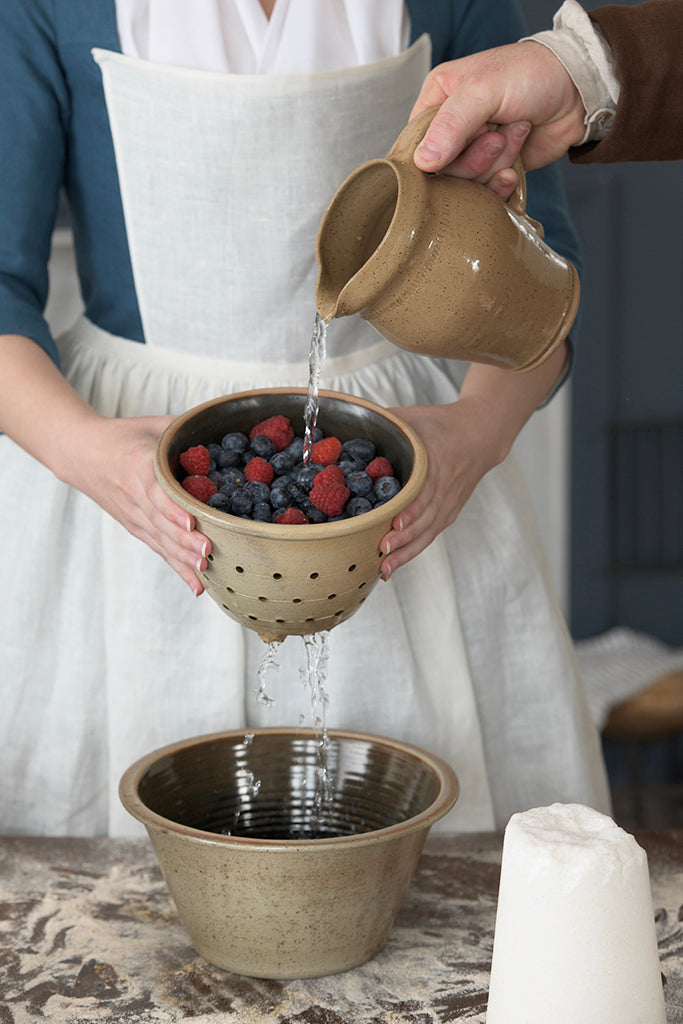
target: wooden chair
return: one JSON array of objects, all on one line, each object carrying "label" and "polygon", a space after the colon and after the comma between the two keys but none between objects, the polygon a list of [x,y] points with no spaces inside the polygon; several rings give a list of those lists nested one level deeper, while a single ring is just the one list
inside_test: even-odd
[{"label": "wooden chair", "polygon": [[[629,785],[627,791],[619,794],[623,812],[636,827],[652,827],[652,801],[659,802],[659,817],[666,817],[666,826],[683,828],[683,782],[680,769],[680,739],[683,734],[683,669],[664,674],[638,693],[614,706],[611,710],[602,732],[603,738],[610,743],[626,746],[628,760]],[[651,756],[656,744],[667,747],[660,752],[668,762],[668,779],[654,790],[646,785],[646,757]],[[665,823],[657,820],[656,825]]]}]

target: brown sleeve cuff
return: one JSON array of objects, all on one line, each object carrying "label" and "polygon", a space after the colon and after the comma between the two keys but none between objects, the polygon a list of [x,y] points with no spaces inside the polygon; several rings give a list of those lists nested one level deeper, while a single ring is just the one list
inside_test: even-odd
[{"label": "brown sleeve cuff", "polygon": [[589,12],[590,19],[598,25],[614,53],[620,88],[620,95],[612,127],[605,139],[570,149],[569,155],[572,162],[581,163],[670,160],[683,159],[683,0],[648,0],[632,7],[609,4]]}]

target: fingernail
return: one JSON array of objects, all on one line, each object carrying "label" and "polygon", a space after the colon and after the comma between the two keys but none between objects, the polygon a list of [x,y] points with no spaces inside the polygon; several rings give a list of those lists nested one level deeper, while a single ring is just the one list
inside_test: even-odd
[{"label": "fingernail", "polygon": [[404,526],[402,517],[400,515],[397,519],[397,523],[395,528],[400,532],[401,531],[402,531]]},{"label": "fingernail", "polygon": [[201,554],[205,559],[208,555],[209,547],[209,543],[206,539],[201,546]]},{"label": "fingernail", "polygon": [[428,163],[440,161],[442,155],[441,151],[430,141],[425,140],[417,147],[417,153]]},{"label": "fingernail", "polygon": [[185,516],[180,516],[177,520],[179,526],[187,532],[191,532],[191,528],[192,529],[190,520]]},{"label": "fingernail", "polygon": [[387,555],[391,552],[392,548],[391,543],[390,541],[387,541],[382,547],[381,549],[385,555]]},{"label": "fingernail", "polygon": [[505,145],[504,141],[496,140],[489,143],[485,146],[485,151],[487,156],[491,157],[495,157],[499,155],[502,151]]},{"label": "fingernail", "polygon": [[518,122],[513,128],[513,137],[518,140],[523,139],[528,135],[531,127],[530,122]]},{"label": "fingernail", "polygon": [[197,572],[202,572],[203,570],[203,566],[204,556],[200,556],[202,557],[198,558],[195,564],[195,568]]}]

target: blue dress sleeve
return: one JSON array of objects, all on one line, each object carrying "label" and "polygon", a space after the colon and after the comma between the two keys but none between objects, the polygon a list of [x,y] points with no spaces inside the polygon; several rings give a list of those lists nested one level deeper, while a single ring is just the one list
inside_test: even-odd
[{"label": "blue dress sleeve", "polygon": [[4,79],[0,95],[0,305],[0,333],[15,333],[31,337],[57,361],[57,350],[43,315],[48,293],[47,267],[65,163],[65,128],[69,113],[69,96],[59,64],[53,23],[44,5],[33,0],[2,0],[0,7],[0,65]]}]

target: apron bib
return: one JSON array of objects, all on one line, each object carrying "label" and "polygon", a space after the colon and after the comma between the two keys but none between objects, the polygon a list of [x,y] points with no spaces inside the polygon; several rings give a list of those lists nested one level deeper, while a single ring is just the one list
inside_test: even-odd
[{"label": "apron bib", "polygon": [[[371,157],[385,154],[404,124],[430,64],[430,41],[425,35],[401,55],[348,71],[286,76],[234,75],[178,69],[95,49],[94,56],[101,68],[115,149],[135,281],[146,341],[150,345],[241,362],[306,362],[315,312],[315,239],[322,212],[338,185],[354,167]],[[382,341],[373,327],[356,317],[335,324],[333,355],[338,357]]]}]

